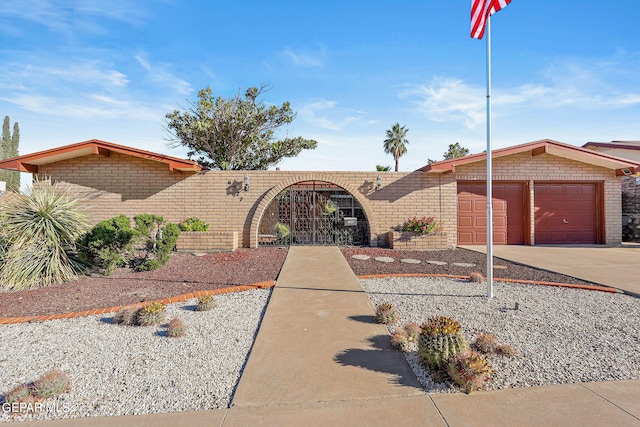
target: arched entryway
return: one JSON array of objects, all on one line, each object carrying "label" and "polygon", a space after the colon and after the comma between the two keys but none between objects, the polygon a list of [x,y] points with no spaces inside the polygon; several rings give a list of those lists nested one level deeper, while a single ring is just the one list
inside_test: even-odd
[{"label": "arched entryway", "polygon": [[277,194],[265,209],[258,227],[258,246],[276,245],[369,245],[369,225],[363,208],[353,195],[336,184],[319,180],[308,180],[298,182],[285,188]]}]

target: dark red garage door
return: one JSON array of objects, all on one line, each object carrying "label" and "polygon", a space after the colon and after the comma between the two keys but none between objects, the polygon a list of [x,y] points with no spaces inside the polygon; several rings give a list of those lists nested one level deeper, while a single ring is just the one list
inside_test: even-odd
[{"label": "dark red garage door", "polygon": [[[524,238],[523,217],[525,200],[523,183],[494,183],[492,188],[493,196],[493,238],[494,244],[524,244]],[[458,182],[458,230],[457,234],[458,244],[463,245],[486,244],[486,182]]]},{"label": "dark red garage door", "polygon": [[598,214],[598,185],[594,183],[534,183],[535,223],[535,244],[591,244],[599,242]]}]

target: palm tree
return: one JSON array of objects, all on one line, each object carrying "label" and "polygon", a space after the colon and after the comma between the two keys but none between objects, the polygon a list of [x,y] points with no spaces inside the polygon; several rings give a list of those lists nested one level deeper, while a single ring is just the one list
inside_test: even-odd
[{"label": "palm tree", "polygon": [[410,142],[405,138],[408,131],[405,126],[401,126],[398,122],[392,126],[392,129],[386,131],[387,139],[384,140],[384,149],[385,153],[392,154],[395,161],[395,171],[398,172],[398,159],[408,151],[406,145]]}]

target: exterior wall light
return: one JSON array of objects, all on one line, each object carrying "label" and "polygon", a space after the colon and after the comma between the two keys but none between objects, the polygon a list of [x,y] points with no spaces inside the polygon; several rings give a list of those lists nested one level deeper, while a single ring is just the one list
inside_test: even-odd
[{"label": "exterior wall light", "polygon": [[381,189],[382,185],[382,178],[379,174],[376,179],[376,191],[379,191]]},{"label": "exterior wall light", "polygon": [[248,175],[249,174],[245,174],[244,179],[244,187],[243,187],[245,192],[248,192],[250,188],[250,179]]}]

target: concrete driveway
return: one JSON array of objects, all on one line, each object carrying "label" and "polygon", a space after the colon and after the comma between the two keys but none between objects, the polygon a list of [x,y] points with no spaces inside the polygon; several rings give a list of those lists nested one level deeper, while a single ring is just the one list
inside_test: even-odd
[{"label": "concrete driveway", "polygon": [[[640,296],[640,245],[634,244],[626,244],[621,246],[586,245],[554,246],[542,245],[530,246],[504,245],[494,246],[493,252],[496,257],[547,270],[564,274],[581,279],[616,288],[633,295]],[[459,246],[463,248],[486,253],[486,246]]]}]

